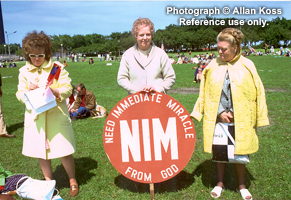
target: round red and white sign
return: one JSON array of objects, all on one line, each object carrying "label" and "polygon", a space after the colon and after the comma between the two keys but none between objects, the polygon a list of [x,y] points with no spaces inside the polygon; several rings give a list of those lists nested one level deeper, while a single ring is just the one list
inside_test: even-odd
[{"label": "round red and white sign", "polygon": [[168,95],[156,92],[158,93],[136,93],[126,97],[116,104],[108,116],[104,126],[103,137],[104,148],[109,159],[114,167],[123,175],[131,180],[143,183],[156,183],[165,181],[177,175],[188,163],[193,153],[195,145],[195,137],[196,139],[194,124],[185,108],[176,100]]}]

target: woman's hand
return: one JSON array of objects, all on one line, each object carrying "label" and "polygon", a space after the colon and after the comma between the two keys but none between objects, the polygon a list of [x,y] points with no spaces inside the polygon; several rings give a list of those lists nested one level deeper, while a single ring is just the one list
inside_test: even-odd
[{"label": "woman's hand", "polygon": [[28,89],[29,91],[34,90],[38,88],[38,84],[30,83],[28,87]]},{"label": "woman's hand", "polygon": [[57,89],[50,88],[55,97],[59,100],[62,99],[60,97],[59,90]]},{"label": "woman's hand", "polygon": [[226,123],[230,123],[234,121],[233,112],[229,111],[230,112],[222,112],[219,116],[219,117],[221,121],[221,122]]},{"label": "woman's hand", "polygon": [[152,93],[157,92],[155,88],[153,86],[149,85],[145,86],[144,85],[140,91],[141,92],[145,92],[149,93],[154,92]]}]

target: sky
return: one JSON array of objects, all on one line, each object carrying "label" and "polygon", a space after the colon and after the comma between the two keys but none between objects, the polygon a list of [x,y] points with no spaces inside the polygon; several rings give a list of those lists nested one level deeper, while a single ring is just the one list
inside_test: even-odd
[{"label": "sky", "polygon": [[[271,20],[277,17],[291,19],[291,1],[200,1],[196,1],[192,0],[184,1],[96,1],[1,1],[4,31],[7,31],[10,43],[22,44],[22,40],[28,32],[35,30],[44,32],[49,35],[62,35],[67,34],[72,36],[79,34],[83,35],[96,33],[104,35],[109,35],[114,32],[123,32],[131,30],[133,22],[140,17],[147,17],[153,22],[156,30],[163,29],[172,24],[177,25],[181,23],[192,23],[191,20],[198,23],[197,20],[208,17],[217,18],[225,18],[234,17],[241,20],[246,20],[241,23],[257,23],[258,26],[264,26],[264,20]],[[5,33],[5,39],[7,44],[7,37]],[[201,26],[199,23],[194,26]],[[244,14],[240,10],[244,10]],[[228,10],[230,14],[226,14]],[[174,15],[173,11],[177,12]]]}]

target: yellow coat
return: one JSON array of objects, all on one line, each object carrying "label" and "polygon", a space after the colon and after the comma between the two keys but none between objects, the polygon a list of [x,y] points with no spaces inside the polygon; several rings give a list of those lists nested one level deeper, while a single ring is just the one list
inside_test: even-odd
[{"label": "yellow coat", "polygon": [[[54,82],[51,86],[53,88],[58,88],[60,93],[61,99],[57,100],[57,106],[49,110],[38,115],[36,115],[34,111],[25,109],[24,133],[23,142],[23,148],[22,153],[27,156],[45,159],[49,159],[63,157],[72,154],[75,150],[75,144],[74,135],[71,122],[65,100],[71,95],[72,91],[71,80],[68,76],[68,72],[62,67],[58,82]],[[16,94],[17,97],[20,102],[25,103],[24,93],[28,91],[28,85],[31,83],[37,83],[41,87],[46,85],[47,78],[53,66],[51,62],[45,62],[41,67],[40,75],[37,68],[27,62],[26,65],[20,68],[18,90]],[[48,139],[50,149],[45,149],[46,139]]]},{"label": "yellow coat", "polygon": [[204,112],[203,130],[204,142],[204,151],[210,153],[212,150],[213,135],[216,122],[218,109],[225,76],[227,69],[229,74],[233,105],[235,129],[235,154],[241,155],[254,153],[259,149],[258,141],[258,137],[256,133],[256,127],[269,125],[269,121],[267,116],[268,112],[265,97],[265,93],[263,85],[255,67],[252,61],[238,54],[231,62],[224,62],[219,58],[214,60],[203,70],[200,88],[200,93],[190,117],[200,121]]}]

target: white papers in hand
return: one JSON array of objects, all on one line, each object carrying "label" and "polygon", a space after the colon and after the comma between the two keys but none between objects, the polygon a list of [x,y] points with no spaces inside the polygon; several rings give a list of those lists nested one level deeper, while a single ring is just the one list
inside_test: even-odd
[{"label": "white papers in hand", "polygon": [[52,92],[50,88],[45,89],[45,87],[41,87],[34,90],[29,91],[25,93],[24,92],[26,108],[29,110],[35,110],[36,114],[39,114],[48,110],[58,105],[56,103],[55,97]]}]

